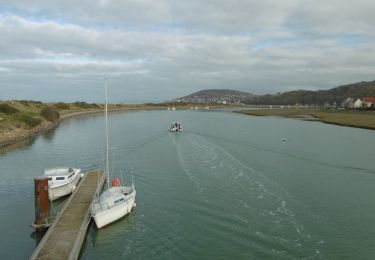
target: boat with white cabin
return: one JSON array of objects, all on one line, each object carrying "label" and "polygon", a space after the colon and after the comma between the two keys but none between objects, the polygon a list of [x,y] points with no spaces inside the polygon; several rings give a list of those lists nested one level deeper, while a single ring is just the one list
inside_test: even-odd
[{"label": "boat with white cabin", "polygon": [[174,132],[182,132],[183,130],[183,129],[180,123],[178,122],[173,122],[171,125],[170,129],[169,130],[169,131]]},{"label": "boat with white cabin", "polygon": [[71,168],[65,167],[67,168],[49,168],[44,170],[44,174],[48,179],[48,189],[49,199],[52,201],[72,193],[76,188],[79,181],[83,175],[81,173],[81,169],[75,168]]},{"label": "boat with white cabin", "polygon": [[108,152],[109,148],[108,135],[108,126],[107,103],[107,79],[105,82],[105,115],[106,149],[106,164],[107,186],[107,190],[105,191],[93,201],[90,208],[91,214],[96,224],[97,228],[101,228],[125,216],[130,213],[136,204],[135,202],[136,192],[133,180],[131,186],[123,186],[118,178],[114,178],[111,183],[111,187],[109,187],[109,171]]}]

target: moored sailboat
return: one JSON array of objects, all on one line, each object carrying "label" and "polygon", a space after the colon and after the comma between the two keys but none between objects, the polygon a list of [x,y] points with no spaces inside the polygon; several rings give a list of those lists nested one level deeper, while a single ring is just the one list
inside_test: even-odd
[{"label": "moored sailboat", "polygon": [[107,81],[105,81],[105,121],[106,143],[106,163],[107,185],[107,190],[98,196],[100,197],[95,198],[90,208],[91,214],[98,228],[105,226],[127,215],[135,206],[135,202],[136,192],[133,181],[132,186],[122,186],[120,180],[116,178],[112,180],[112,187],[109,187],[109,174],[108,151],[108,118],[107,85]]}]

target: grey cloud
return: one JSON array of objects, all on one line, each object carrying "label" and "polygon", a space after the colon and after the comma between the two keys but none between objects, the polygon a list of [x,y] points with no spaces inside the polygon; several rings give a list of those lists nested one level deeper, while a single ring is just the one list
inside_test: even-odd
[{"label": "grey cloud", "polygon": [[290,16],[288,20],[289,25],[303,33],[318,35],[331,35],[344,34],[370,36],[373,37],[374,31],[375,17],[373,14],[373,10],[375,10],[375,2],[370,0],[348,1],[337,0],[323,1],[311,1],[303,0],[301,3]]},{"label": "grey cloud", "polygon": [[267,0],[263,1],[255,0],[239,0],[235,1],[219,0],[212,0],[200,1],[196,0],[184,1],[160,0],[127,0],[123,1],[105,0],[92,1],[86,0],[77,1],[37,0],[30,5],[30,1],[20,0],[18,1],[1,1],[4,9],[10,13],[31,17],[44,17],[50,20],[67,21],[86,26],[95,26],[104,28],[151,29],[178,28],[190,31],[223,33],[256,33],[260,31],[280,29],[291,26],[304,31],[332,33],[341,32],[365,33],[372,29],[375,19],[372,13],[375,7],[374,1],[368,0],[351,1],[347,0],[312,1],[306,0]]},{"label": "grey cloud", "polygon": [[[362,80],[373,80],[375,51],[372,25],[374,21],[368,10],[374,6],[370,1],[351,2],[347,1],[257,1],[126,1],[119,2],[103,1],[36,1],[32,9],[29,1],[2,2],[0,13],[0,78],[1,98],[18,98],[102,101],[100,88],[104,75],[110,75],[112,91],[116,94],[113,102],[165,100],[205,88],[233,88],[258,93],[270,93],[300,88],[319,89]],[[360,35],[360,41],[346,42],[346,35]]]}]

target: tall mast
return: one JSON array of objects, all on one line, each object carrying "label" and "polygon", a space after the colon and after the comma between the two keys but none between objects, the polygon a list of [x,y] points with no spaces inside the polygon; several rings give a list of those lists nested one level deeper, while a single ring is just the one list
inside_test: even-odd
[{"label": "tall mast", "polygon": [[108,89],[107,82],[107,78],[105,78],[105,125],[106,143],[106,165],[107,183],[107,189],[109,189],[109,153],[108,149],[109,150],[108,125],[108,104],[108,93],[107,95]]}]

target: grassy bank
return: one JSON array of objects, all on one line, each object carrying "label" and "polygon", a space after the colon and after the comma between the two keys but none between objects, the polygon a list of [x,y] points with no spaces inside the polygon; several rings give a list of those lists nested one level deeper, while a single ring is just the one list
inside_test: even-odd
[{"label": "grassy bank", "polygon": [[305,120],[315,120],[320,121],[326,123],[353,127],[371,129],[375,129],[375,111],[360,111],[338,110],[313,109],[311,108],[282,108],[278,109],[256,109],[252,110],[236,111],[237,112],[249,115],[256,116],[275,116],[293,118],[297,118]]},{"label": "grassy bank", "polygon": [[[23,101],[0,101],[0,147],[8,145],[31,137],[37,134],[41,131],[54,127],[62,120],[69,117],[90,113],[94,113],[103,111],[105,105],[99,104],[82,102],[66,103],[44,103],[36,101],[21,100]],[[109,104],[108,107],[109,111],[124,110],[158,109],[162,109],[163,106],[151,104]]]}]

